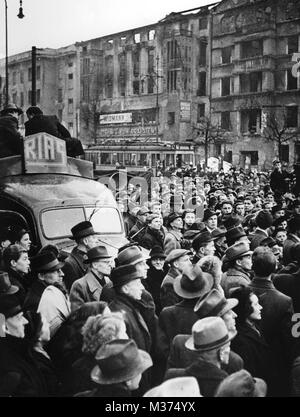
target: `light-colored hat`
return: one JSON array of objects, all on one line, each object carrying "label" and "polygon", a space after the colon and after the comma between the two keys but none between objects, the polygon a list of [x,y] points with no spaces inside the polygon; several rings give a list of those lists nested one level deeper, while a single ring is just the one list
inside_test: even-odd
[{"label": "light-colored hat", "polygon": [[187,349],[201,352],[208,351],[219,348],[231,341],[235,335],[229,336],[227,328],[223,320],[219,317],[207,317],[197,321],[192,328],[192,336],[186,341],[185,345]]},{"label": "light-colored hat", "polygon": [[265,397],[267,392],[267,385],[263,379],[257,378],[253,378],[251,374],[243,369],[239,371],[234,373],[233,373],[224,379],[219,386],[215,395],[215,397]]},{"label": "light-colored hat", "polygon": [[153,388],[144,394],[144,397],[202,397],[199,389],[199,385],[195,377],[178,377],[167,380],[158,386]]},{"label": "light-colored hat", "polygon": [[252,255],[253,252],[251,251],[250,250],[249,244],[245,242],[238,242],[226,249],[224,257],[226,258],[226,261],[230,261],[241,258],[242,257],[248,255]]},{"label": "light-colored hat", "polygon": [[167,255],[166,262],[170,263],[185,255],[190,253],[190,251],[189,250],[181,249],[174,249]]}]

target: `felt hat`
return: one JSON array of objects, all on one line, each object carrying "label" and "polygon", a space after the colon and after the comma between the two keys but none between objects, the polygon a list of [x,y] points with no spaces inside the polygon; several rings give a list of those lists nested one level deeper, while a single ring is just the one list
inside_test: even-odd
[{"label": "felt hat", "polygon": [[200,393],[199,385],[196,378],[189,376],[184,377],[179,377],[170,379],[155,387],[146,392],[143,397],[203,397]]},{"label": "felt hat", "polygon": [[110,278],[113,284],[113,287],[120,287],[134,280],[139,279],[143,279],[143,278],[140,271],[138,271],[135,265],[128,264],[126,265],[118,266],[112,270]]},{"label": "felt hat", "polygon": [[109,255],[107,250],[105,246],[96,246],[98,247],[94,247],[88,250],[87,255],[87,260],[86,258],[83,262],[87,264],[102,259],[108,259],[112,257]]},{"label": "felt hat", "polygon": [[174,249],[167,255],[166,262],[170,263],[185,255],[190,254],[190,251],[185,249]]},{"label": "felt hat", "polygon": [[86,237],[92,235],[96,234],[90,221],[82,221],[71,228],[71,232],[73,236],[72,238],[75,240]]},{"label": "felt hat", "polygon": [[31,258],[31,267],[33,271],[38,272],[51,272],[56,271],[60,269],[64,266],[64,263],[60,262],[56,257],[54,252],[49,250],[50,251],[46,251],[39,253],[35,256]]},{"label": "felt hat", "polygon": [[11,284],[11,282],[8,273],[3,271],[0,271],[0,298],[3,296],[7,295],[11,295],[14,294],[19,291],[19,288],[16,286]]},{"label": "felt hat", "polygon": [[211,233],[211,236],[213,240],[217,240],[218,239],[225,236],[226,234],[226,229],[222,227],[214,229]]},{"label": "felt hat", "polygon": [[227,312],[237,306],[238,300],[234,298],[230,298],[226,299],[217,289],[213,289],[208,293],[203,298],[199,299],[194,308],[194,310],[201,319],[208,316],[217,316],[221,317]]},{"label": "felt hat", "polygon": [[223,346],[231,341],[235,335],[229,336],[227,328],[222,318],[218,317],[206,317],[195,322],[192,328],[192,335],[185,343],[186,348],[190,350],[197,351],[201,352],[208,351],[219,348]]},{"label": "felt hat", "polygon": [[222,381],[217,390],[215,397],[265,397],[267,392],[267,384],[263,379],[259,378],[253,378],[249,372],[244,369],[233,373],[228,376]]},{"label": "felt hat", "polygon": [[91,379],[98,384],[106,385],[119,383],[131,380],[152,366],[152,360],[149,354],[145,351],[138,348],[134,340],[130,339],[117,339],[104,344],[98,349],[95,359],[97,364],[93,369],[91,373]]},{"label": "felt hat", "polygon": [[197,252],[201,246],[210,242],[214,240],[213,239],[212,236],[210,232],[206,230],[205,230],[201,232],[193,239],[192,244],[193,249]]},{"label": "felt hat", "polygon": [[218,214],[214,211],[208,208],[208,210],[207,208],[204,212],[203,222],[207,221],[210,217],[217,215]]},{"label": "felt hat", "polygon": [[227,230],[227,231],[225,235],[226,237],[226,241],[228,245],[229,246],[233,245],[239,238],[246,236],[246,233],[242,226],[237,226]]},{"label": "felt hat", "polygon": [[170,214],[167,219],[167,226],[170,226],[172,222],[178,218],[182,218],[182,214],[177,212],[174,212]]},{"label": "felt hat", "polygon": [[22,311],[22,307],[21,307],[18,295],[15,293],[13,294],[8,294],[1,296],[0,301],[0,313],[4,315],[6,319],[14,316],[18,314]]},{"label": "felt hat", "polygon": [[238,242],[228,248],[225,252],[225,255],[226,261],[230,261],[241,258],[241,257],[249,255],[253,255],[251,254],[254,252],[250,251],[249,244],[245,242]]},{"label": "felt hat", "polygon": [[212,289],[214,282],[213,277],[209,274],[202,271],[201,267],[197,264],[185,267],[183,271],[174,281],[173,287],[176,294],[185,299],[191,299],[196,298],[202,296]]},{"label": "felt hat", "polygon": [[149,253],[150,260],[151,259],[157,258],[161,258],[165,259],[167,257],[166,255],[160,246],[154,246]]},{"label": "felt hat", "polygon": [[241,220],[239,216],[232,214],[231,214],[223,220],[223,226],[228,230],[229,230],[234,227],[241,225]]},{"label": "felt hat", "polygon": [[116,259],[116,265],[118,266],[132,264],[130,265],[134,265],[137,263],[144,261],[149,258],[146,258],[141,250],[138,246],[133,245],[127,247],[119,252]]}]

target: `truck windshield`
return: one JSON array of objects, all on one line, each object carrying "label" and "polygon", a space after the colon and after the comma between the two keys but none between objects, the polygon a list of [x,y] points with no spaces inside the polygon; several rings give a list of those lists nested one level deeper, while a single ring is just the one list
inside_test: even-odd
[{"label": "truck windshield", "polygon": [[90,219],[91,222],[96,233],[103,234],[117,234],[122,233],[122,227],[118,211],[112,207],[97,207],[96,209],[93,207],[69,207],[44,211],[41,215],[41,225],[44,236],[49,239],[54,239],[71,236],[70,229],[76,224],[82,221]]}]

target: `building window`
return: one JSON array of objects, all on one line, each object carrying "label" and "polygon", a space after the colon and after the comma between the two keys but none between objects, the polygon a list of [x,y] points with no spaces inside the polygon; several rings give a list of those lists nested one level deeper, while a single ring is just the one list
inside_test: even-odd
[{"label": "building window", "polygon": [[206,64],[207,45],[207,42],[205,41],[200,41],[199,54],[199,65],[201,66],[205,66]]},{"label": "building window", "polygon": [[298,51],[298,35],[292,35],[294,36],[289,36],[287,39],[287,52],[288,54],[297,53]]},{"label": "building window", "polygon": [[140,56],[139,51],[135,51],[132,56],[133,64],[133,75],[136,77],[138,77],[140,72]]},{"label": "building window", "polygon": [[148,77],[148,94],[152,94],[154,90],[154,80],[153,76],[149,76],[151,77]]},{"label": "building window", "polygon": [[287,71],[287,90],[296,90],[298,88],[297,83],[298,78],[293,76],[293,75],[290,69],[288,70]]},{"label": "building window", "polygon": [[90,70],[90,58],[84,58],[83,61],[83,74],[89,74]]},{"label": "building window", "polygon": [[263,41],[262,39],[260,40],[246,41],[241,43],[241,58],[249,58],[263,55]]},{"label": "building window", "polygon": [[225,77],[221,79],[221,96],[226,96],[230,95],[230,77]]},{"label": "building window", "polygon": [[30,89],[28,92],[28,103],[31,104],[32,100],[32,92]]},{"label": "building window", "polygon": [[119,55],[119,92],[121,96],[125,96],[126,82],[126,55],[123,53]]},{"label": "building window", "polygon": [[62,122],[63,114],[63,110],[62,109],[58,109],[58,118],[60,122]]},{"label": "building window", "polygon": [[285,144],[280,144],[279,149],[279,157],[281,161],[285,162],[289,162],[289,145]]},{"label": "building window", "polygon": [[251,133],[260,133],[261,127],[261,109],[249,109],[245,110],[241,110],[241,129],[242,133],[250,132]]},{"label": "building window", "polygon": [[68,88],[71,89],[73,88],[73,73],[69,73],[68,76]]},{"label": "building window", "polygon": [[73,62],[69,62],[68,65],[68,67],[73,67]]},{"label": "building window", "polygon": [[28,68],[28,81],[32,81],[32,68],[30,68],[32,67]]},{"label": "building window", "polygon": [[40,80],[41,76],[41,68],[42,67],[38,66],[36,68],[36,80]]},{"label": "building window", "polygon": [[22,71],[20,71],[20,83],[23,84],[24,82],[24,72]]},{"label": "building window", "polygon": [[62,89],[58,89],[58,103],[62,103],[63,99],[63,90]]},{"label": "building window", "polygon": [[200,122],[202,117],[205,117],[205,103],[201,103],[197,105],[197,122]]},{"label": "building window", "polygon": [[40,102],[41,97],[40,96],[40,89],[37,89],[36,92],[36,103],[39,104]]},{"label": "building window", "polygon": [[227,46],[229,47],[222,48],[221,53],[221,63],[224,64],[231,63],[232,57],[232,46]]},{"label": "building window", "polygon": [[70,98],[68,100],[68,112],[69,114],[73,113],[73,100],[74,99]]},{"label": "building window", "polygon": [[167,76],[167,88],[168,92],[176,91],[177,87],[177,71],[175,70],[170,70],[172,71],[168,71]]},{"label": "building window", "polygon": [[262,90],[262,72],[252,72],[248,74],[241,74],[240,77],[240,89],[241,93],[256,92],[261,92]]},{"label": "building window", "polygon": [[136,33],[134,36],[134,39],[135,43],[140,43],[140,33]]},{"label": "building window", "polygon": [[197,94],[199,96],[205,96],[206,94],[206,71],[205,73],[204,71],[199,73],[198,85],[198,89]]},{"label": "building window", "polygon": [[139,80],[134,80],[133,83],[133,94],[138,95],[140,92],[140,84]]},{"label": "building window", "polygon": [[230,113],[229,111],[224,111],[226,112],[221,112],[221,128],[225,130],[229,131],[231,130]]},{"label": "building window", "polygon": [[89,80],[87,79],[83,79],[83,86],[82,93],[83,97],[82,97],[84,102],[88,102],[89,100]]},{"label": "building window", "polygon": [[199,18],[199,30],[202,30],[207,28],[207,26],[208,20],[206,15],[205,17],[203,17]]},{"label": "building window", "polygon": [[12,94],[12,99],[14,104],[17,104],[17,93],[16,92]]},{"label": "building window", "polygon": [[177,59],[178,55],[178,49],[177,40],[167,41],[167,59],[168,63],[172,60]]},{"label": "building window", "polygon": [[150,30],[148,34],[148,38],[149,40],[153,40],[155,37],[155,30]]},{"label": "building window", "polygon": [[68,75],[68,79],[71,80],[73,80],[73,73],[69,73]]},{"label": "building window", "polygon": [[298,106],[287,106],[286,109],[286,126],[290,128],[298,127]]},{"label": "building window", "polygon": [[16,85],[17,74],[15,70],[12,74],[12,81],[13,85]]},{"label": "building window", "polygon": [[167,121],[168,125],[174,125],[175,123],[175,112],[168,112],[168,119]]},{"label": "building window", "polygon": [[105,93],[107,98],[112,98],[113,94],[113,79],[114,75],[113,60],[113,56],[111,55],[109,55],[105,57]]},{"label": "building window", "polygon": [[24,92],[21,92],[20,95],[20,106],[23,107],[24,105]]}]

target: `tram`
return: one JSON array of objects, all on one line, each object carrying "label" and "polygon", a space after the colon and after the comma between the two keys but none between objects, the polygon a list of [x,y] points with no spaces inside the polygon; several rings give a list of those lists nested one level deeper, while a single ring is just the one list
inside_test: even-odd
[{"label": "tram", "polygon": [[124,168],[133,173],[150,170],[154,171],[158,168],[163,170],[172,165],[179,167],[191,163],[195,166],[195,154],[193,145],[188,144],[164,142],[150,143],[138,143],[119,143],[98,145],[90,147],[85,150],[85,159],[89,161],[93,162],[95,172],[100,172],[111,171],[117,168]]}]

